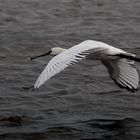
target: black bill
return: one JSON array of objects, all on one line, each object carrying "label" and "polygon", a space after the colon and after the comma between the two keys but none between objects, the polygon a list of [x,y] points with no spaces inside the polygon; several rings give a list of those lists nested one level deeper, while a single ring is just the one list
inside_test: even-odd
[{"label": "black bill", "polygon": [[33,57],[30,58],[30,60],[31,60],[41,57],[48,55],[53,51],[49,51],[49,52],[43,54]]}]

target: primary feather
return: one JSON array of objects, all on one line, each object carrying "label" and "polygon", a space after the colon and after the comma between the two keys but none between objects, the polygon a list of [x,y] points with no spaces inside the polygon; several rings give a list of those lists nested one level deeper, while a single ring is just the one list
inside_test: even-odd
[{"label": "primary feather", "polygon": [[127,59],[123,59],[122,57],[122,59],[111,61],[113,60],[103,61],[102,61],[103,63],[107,68],[111,78],[112,78],[117,85],[121,88],[126,88],[126,89],[131,91],[133,92],[137,90],[139,81],[138,73],[137,72],[134,65],[134,61],[128,61]]}]

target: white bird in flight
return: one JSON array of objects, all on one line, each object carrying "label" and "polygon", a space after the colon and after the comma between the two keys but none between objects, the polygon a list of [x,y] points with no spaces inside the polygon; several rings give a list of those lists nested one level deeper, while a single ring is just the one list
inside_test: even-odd
[{"label": "white bird in flight", "polygon": [[127,52],[121,49],[117,48],[114,47],[102,42],[91,40],[86,40],[77,45],[74,46],[68,49],[64,49],[59,47],[55,47],[53,48],[48,52],[44,54],[34,57],[31,58],[31,60],[40,57],[47,55],[54,55],[54,56],[49,62],[37,80],[34,85],[34,89],[37,89],[41,87],[46,81],[63,70],[67,67],[85,58],[87,59],[94,60],[100,60],[106,67],[109,73],[111,78],[120,88],[124,88],[130,91],[134,92],[138,89],[139,83],[139,77],[133,61],[140,62],[140,58],[137,58],[134,54],[130,53]]}]

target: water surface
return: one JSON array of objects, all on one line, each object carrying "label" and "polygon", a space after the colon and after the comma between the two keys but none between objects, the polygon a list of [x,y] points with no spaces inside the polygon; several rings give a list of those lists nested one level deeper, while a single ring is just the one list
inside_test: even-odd
[{"label": "water surface", "polygon": [[[47,139],[52,140],[72,140],[115,139],[124,139],[128,140],[140,139],[140,91],[133,93],[118,88],[110,78],[104,66],[99,61],[91,62],[83,61],[67,69],[63,72],[48,81],[43,87],[36,91],[28,91],[22,88],[33,84],[51,57],[46,57],[38,59],[34,61],[29,60],[30,57],[43,53],[53,47],[61,47],[68,48],[84,40],[91,39],[102,41],[119,48],[123,48],[140,56],[140,8],[140,0],[107,0],[33,0],[0,0],[0,81],[0,139],[5,140],[17,140],[38,139],[43,140]],[[137,63],[138,72],[140,73],[140,67]]]}]

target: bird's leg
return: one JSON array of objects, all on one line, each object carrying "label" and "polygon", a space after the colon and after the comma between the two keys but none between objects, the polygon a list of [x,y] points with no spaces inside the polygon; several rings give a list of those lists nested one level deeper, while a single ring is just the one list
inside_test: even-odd
[{"label": "bird's leg", "polygon": [[131,60],[133,60],[137,62],[140,62],[140,58],[138,58],[138,57],[127,54],[117,54],[114,56],[120,56],[118,57],[125,58]]}]

